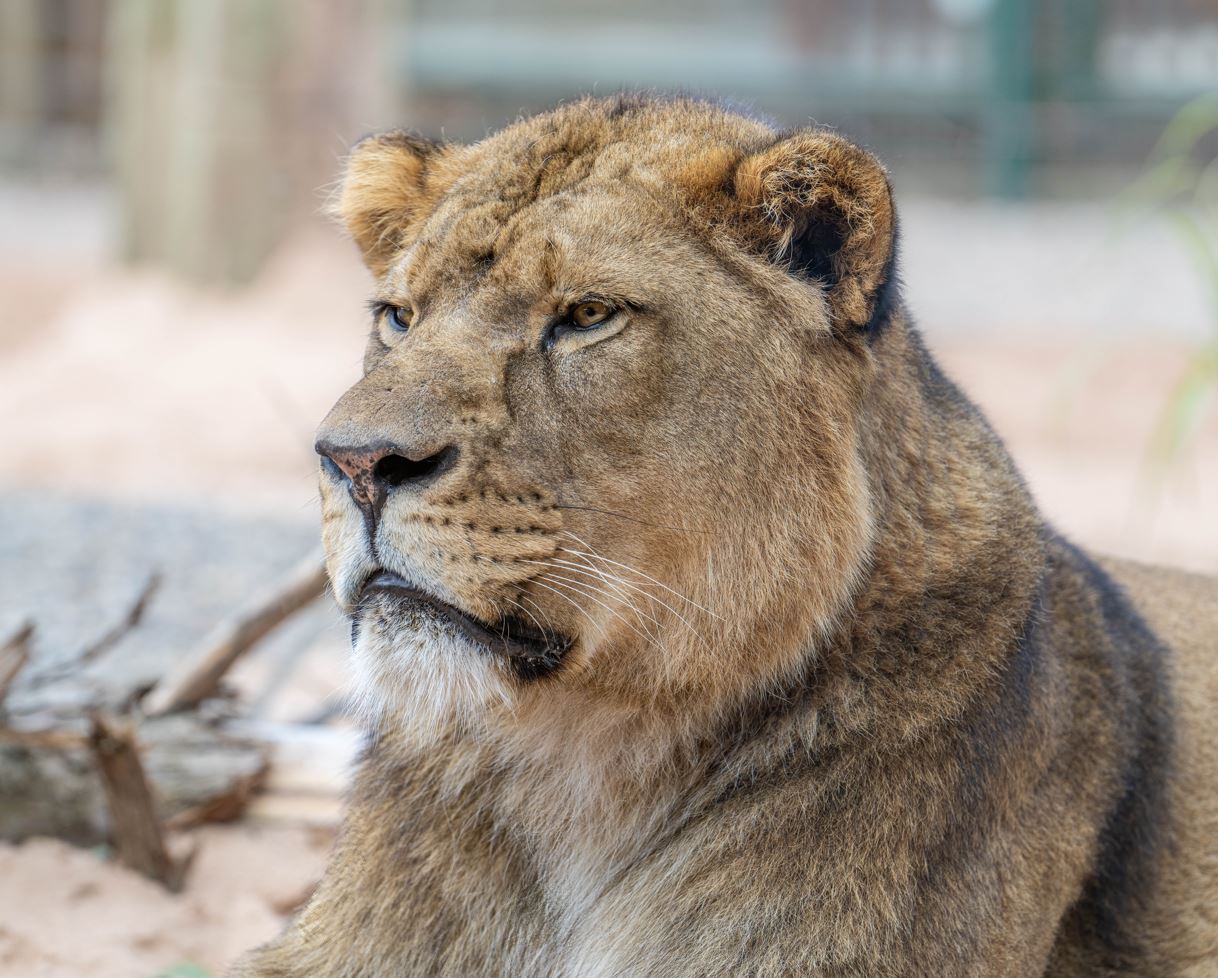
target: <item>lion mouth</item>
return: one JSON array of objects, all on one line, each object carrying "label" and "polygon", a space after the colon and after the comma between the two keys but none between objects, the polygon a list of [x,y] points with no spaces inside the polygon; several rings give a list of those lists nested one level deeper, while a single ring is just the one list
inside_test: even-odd
[{"label": "lion mouth", "polygon": [[357,605],[362,605],[370,598],[377,595],[387,596],[401,607],[424,610],[452,625],[472,643],[492,654],[504,658],[520,679],[527,680],[537,679],[555,671],[572,644],[571,638],[544,630],[513,616],[503,616],[493,622],[486,622],[435,596],[403,577],[382,569],[370,574],[361,586],[357,598]]}]

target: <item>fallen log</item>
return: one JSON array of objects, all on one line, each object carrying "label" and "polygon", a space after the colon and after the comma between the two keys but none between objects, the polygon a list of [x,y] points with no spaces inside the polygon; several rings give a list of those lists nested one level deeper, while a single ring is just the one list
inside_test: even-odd
[{"label": "fallen log", "polygon": [[[261,639],[276,662],[330,625],[326,610],[319,605],[302,614],[325,589],[320,558],[295,563],[316,538],[313,527],[212,512],[115,506],[97,501],[81,502],[48,494],[0,493],[0,574],[6,585],[0,613],[0,840],[48,834],[88,846],[121,835],[131,862],[153,877],[172,881],[173,869],[151,844],[153,823],[162,830],[239,817],[266,781],[271,748],[258,734],[230,729],[244,707],[219,685],[228,667]],[[151,690],[165,693],[168,711],[149,717],[141,709]],[[32,552],[45,566],[34,576],[27,569]],[[279,582],[252,604],[247,599],[268,582]]]},{"label": "fallen log", "polygon": [[[19,839],[35,834],[52,835],[80,844],[94,844],[106,839],[108,828],[106,795],[90,744],[91,728],[85,722],[73,729],[28,728],[0,726],[0,838]],[[143,768],[151,785],[158,819],[175,827],[234,818],[266,778],[271,748],[257,737],[228,731],[222,725],[190,711],[169,716],[136,721]]]}]

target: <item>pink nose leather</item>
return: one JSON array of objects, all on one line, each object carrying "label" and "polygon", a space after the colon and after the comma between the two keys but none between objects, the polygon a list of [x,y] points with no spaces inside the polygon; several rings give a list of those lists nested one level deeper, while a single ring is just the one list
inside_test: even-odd
[{"label": "pink nose leather", "polygon": [[362,508],[372,510],[374,514],[378,514],[383,505],[389,486],[377,477],[376,466],[384,458],[390,456],[391,452],[362,449],[345,449],[335,448],[323,453],[341,470],[350,484],[350,492],[357,504]]}]

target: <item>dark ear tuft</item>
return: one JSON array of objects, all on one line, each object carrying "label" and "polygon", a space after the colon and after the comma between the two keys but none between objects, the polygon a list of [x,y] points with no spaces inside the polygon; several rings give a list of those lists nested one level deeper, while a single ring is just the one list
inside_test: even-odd
[{"label": "dark ear tuft", "polygon": [[852,331],[872,329],[881,311],[886,315],[893,301],[896,225],[891,193],[885,170],[873,156],[833,133],[802,130],[743,160],[736,171],[734,189],[739,200],[762,216],[772,259],[786,264],[793,273],[818,281],[824,288],[834,326]]},{"label": "dark ear tuft", "polygon": [[359,247],[367,265],[378,276],[386,271],[401,246],[402,237],[410,225],[421,217],[433,202],[432,178],[436,163],[450,150],[448,146],[407,131],[392,131],[363,138],[352,150],[338,191],[330,209],[339,218]]}]

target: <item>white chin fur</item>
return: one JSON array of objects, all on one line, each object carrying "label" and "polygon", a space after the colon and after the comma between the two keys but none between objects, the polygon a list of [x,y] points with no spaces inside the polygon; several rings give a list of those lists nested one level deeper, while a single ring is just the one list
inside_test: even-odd
[{"label": "white chin fur", "polygon": [[359,611],[362,619],[354,646],[354,698],[359,718],[371,729],[386,724],[407,730],[428,741],[456,728],[466,730],[483,726],[491,709],[512,708],[512,688],[500,662],[447,625],[426,614],[389,615],[376,606]]}]

